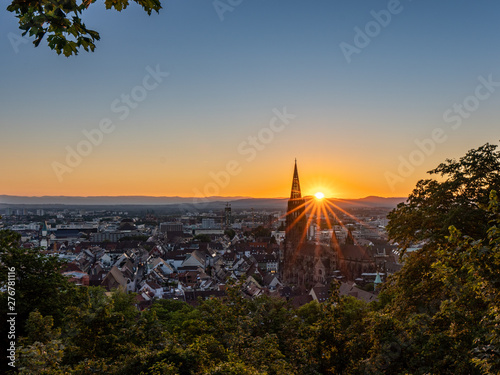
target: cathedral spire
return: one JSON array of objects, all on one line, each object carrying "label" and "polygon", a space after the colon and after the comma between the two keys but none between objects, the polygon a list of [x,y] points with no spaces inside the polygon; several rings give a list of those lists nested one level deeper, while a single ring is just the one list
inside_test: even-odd
[{"label": "cathedral spire", "polygon": [[290,199],[288,201],[288,205],[286,217],[286,231],[284,243],[284,249],[282,273],[283,279],[286,281],[295,280],[294,282],[298,281],[294,279],[294,270],[299,269],[296,263],[297,257],[301,250],[307,230],[307,219],[305,211],[305,200],[302,198],[298,174],[297,164],[297,160],[295,160],[293,179]]},{"label": "cathedral spire", "polygon": [[300,199],[301,197],[301,192],[298,174],[297,165],[297,161],[295,158],[295,164],[293,178],[292,186],[290,199]]}]

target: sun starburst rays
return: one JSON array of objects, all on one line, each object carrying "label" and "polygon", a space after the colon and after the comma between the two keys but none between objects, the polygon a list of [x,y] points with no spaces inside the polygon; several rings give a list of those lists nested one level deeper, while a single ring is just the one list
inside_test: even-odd
[{"label": "sun starburst rays", "polygon": [[[319,232],[321,231],[322,225],[326,225],[327,230],[332,231],[331,240],[331,244],[338,248],[340,244],[336,235],[333,234],[336,225],[339,225],[346,233],[350,230],[339,217],[337,212],[341,212],[356,223],[371,231],[375,232],[376,228],[367,224],[335,203],[333,199],[322,196],[320,199],[317,195],[304,198],[304,202],[290,210],[286,214],[281,216],[278,220],[282,219],[300,210],[302,212],[294,218],[294,220],[288,225],[287,230],[291,231],[305,216],[306,220],[305,226],[302,230],[298,243],[298,249],[307,239],[308,230],[313,223],[316,225],[317,231],[314,241],[319,244]],[[357,240],[353,237],[354,244],[358,245]]]}]

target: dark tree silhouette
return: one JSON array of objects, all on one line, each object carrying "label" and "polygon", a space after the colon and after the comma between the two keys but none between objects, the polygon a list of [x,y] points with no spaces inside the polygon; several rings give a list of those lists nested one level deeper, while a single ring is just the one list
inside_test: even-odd
[{"label": "dark tree silhouette", "polygon": [[[48,46],[59,54],[63,53],[66,56],[77,55],[81,47],[87,51],[95,51],[95,41],[101,40],[98,32],[87,28],[81,17],[83,12],[89,8],[97,0],[13,0],[6,10],[15,13],[19,21],[20,29],[24,31],[23,36],[27,34],[36,38],[32,43],[37,47],[46,35]],[[138,4],[150,15],[154,11],[159,12],[161,5],[159,0],[133,0]],[[130,0],[105,0],[106,9],[113,9],[120,11],[127,8]]]}]

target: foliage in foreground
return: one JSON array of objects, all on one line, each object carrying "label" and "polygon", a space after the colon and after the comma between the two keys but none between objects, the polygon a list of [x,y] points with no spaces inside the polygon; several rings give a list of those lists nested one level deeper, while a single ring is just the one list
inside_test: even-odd
[{"label": "foliage in foreground", "polygon": [[212,299],[203,301],[196,307],[174,300],[159,300],[148,310],[139,313],[134,305],[134,296],[117,291],[108,296],[102,289],[93,287],[79,289],[75,305],[64,307],[64,318],[56,321],[49,313],[41,314],[36,304],[26,321],[24,337],[19,341],[19,373],[24,374],[87,374],[99,372],[110,374],[406,374],[497,374],[500,370],[500,339],[498,311],[500,291],[500,216],[496,194],[492,192],[489,210],[493,218],[486,238],[478,240],[463,236],[453,227],[446,243],[436,249],[438,256],[430,265],[434,272],[426,276],[441,287],[435,290],[427,290],[429,306],[420,306],[418,285],[412,285],[411,272],[418,272],[418,263],[429,261],[418,254],[410,255],[404,269],[390,280],[377,302],[366,304],[351,297],[339,297],[334,287],[329,302],[320,305],[314,301],[295,311],[284,300],[262,297],[251,300],[242,296],[237,285],[230,287],[227,300]]},{"label": "foliage in foreground", "polygon": [[[0,231],[0,283],[5,284],[8,267],[15,266],[18,271],[19,311],[25,319],[19,321],[19,373],[25,374],[216,374],[500,374],[500,207],[495,190],[488,192],[489,204],[484,198],[488,187],[497,184],[498,172],[490,169],[498,155],[491,146],[470,152],[459,164],[449,161],[457,174],[452,180],[460,181],[460,187],[446,205],[428,221],[421,221],[432,209],[436,197],[444,192],[440,186],[432,184],[417,192],[412,201],[394,211],[392,223],[393,235],[406,239],[421,240],[425,234],[426,244],[420,251],[406,254],[404,268],[388,280],[377,301],[367,304],[350,297],[339,297],[335,284],[328,302],[320,305],[314,301],[295,311],[285,300],[262,297],[251,300],[242,296],[238,285],[230,286],[226,301],[215,299],[201,301],[196,308],[180,301],[159,300],[148,311],[138,312],[134,305],[134,296],[116,291],[109,295],[99,288],[74,288],[58,273],[59,263],[52,258],[18,247],[18,236],[8,231]],[[456,212],[463,212],[471,221],[471,226],[460,220],[443,235],[442,222],[435,226],[437,217],[451,219]],[[411,218],[419,225],[397,229],[396,222],[405,225],[404,218]],[[1,314],[6,317],[6,293],[1,293]],[[478,181],[468,177],[482,174],[484,178]]]},{"label": "foliage in foreground", "polygon": [[[98,31],[87,28],[81,17],[83,12],[89,8],[97,0],[67,0],[63,1],[51,0],[13,0],[6,10],[15,13],[19,21],[19,26],[24,35],[28,34],[36,39],[32,42],[37,47],[46,35],[48,46],[59,54],[63,53],[67,57],[78,54],[81,47],[86,51],[95,51],[95,41],[101,40]],[[160,0],[132,0],[138,4],[150,15],[154,10],[158,13],[161,8]],[[104,0],[105,8],[121,11],[129,6],[129,0]]]}]

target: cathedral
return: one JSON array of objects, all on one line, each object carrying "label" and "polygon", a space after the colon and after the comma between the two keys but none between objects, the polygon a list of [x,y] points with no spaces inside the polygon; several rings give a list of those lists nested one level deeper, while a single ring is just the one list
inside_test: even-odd
[{"label": "cathedral", "polygon": [[307,232],[306,201],[302,196],[296,160],[295,162],[290,199],[289,198],[286,219],[286,229],[281,261],[281,277],[285,284],[309,288],[313,286],[317,283],[326,283],[328,276],[333,274],[333,272],[336,268],[336,252],[329,246],[312,241],[307,241]]},{"label": "cathedral", "polygon": [[385,259],[387,255],[381,255],[376,247],[368,247],[357,244],[350,230],[343,244],[338,242],[334,231],[329,245],[307,240],[308,222],[306,205],[313,204],[302,197],[297,165],[295,160],[290,199],[288,201],[285,237],[281,254],[280,272],[282,281],[287,284],[293,286],[309,288],[319,283],[327,283],[332,276],[342,276],[346,280],[354,280],[364,273],[373,273],[379,269],[376,262],[381,256]]}]

